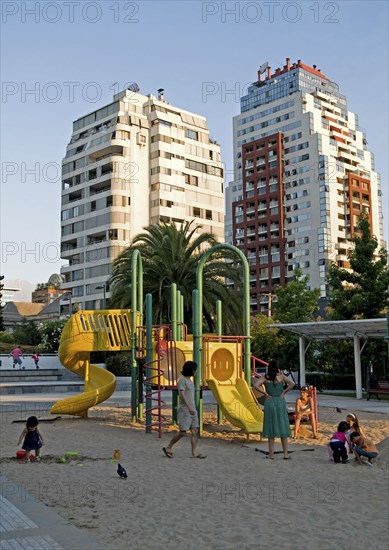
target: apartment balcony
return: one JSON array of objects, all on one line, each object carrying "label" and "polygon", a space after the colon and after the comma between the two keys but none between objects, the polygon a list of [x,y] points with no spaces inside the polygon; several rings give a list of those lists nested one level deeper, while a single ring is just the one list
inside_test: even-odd
[{"label": "apartment balcony", "polygon": [[74,245],[67,243],[66,244],[62,243],[61,246],[61,258],[65,259],[69,259],[73,257],[74,255],[82,253],[83,249],[84,249],[83,245],[78,245],[76,244]]},{"label": "apartment balcony", "polygon": [[350,162],[359,164],[361,163],[361,159],[360,158],[344,151],[339,151],[338,157],[342,157]]},{"label": "apartment balcony", "polygon": [[113,155],[118,155],[123,156],[124,152],[124,148],[123,145],[119,145],[114,143],[114,142],[119,140],[113,140],[101,146],[101,144],[90,150],[88,152],[90,159],[97,161],[102,160],[106,157]]}]

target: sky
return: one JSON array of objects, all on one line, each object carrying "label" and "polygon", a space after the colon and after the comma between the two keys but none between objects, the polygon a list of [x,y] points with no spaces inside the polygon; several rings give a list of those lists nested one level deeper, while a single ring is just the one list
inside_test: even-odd
[{"label": "sky", "polygon": [[130,81],[138,83],[141,93],[157,95],[158,88],[165,88],[165,100],[174,105],[206,117],[212,137],[220,143],[227,181],[232,180],[233,154],[232,117],[240,112],[239,99],[249,83],[257,80],[257,70],[266,61],[274,69],[285,64],[286,58],[320,68],[324,74],[339,85],[341,93],[347,95],[348,109],[358,114],[360,126],[366,131],[368,146],[375,154],[376,169],[381,175],[384,213],[385,239],[389,241],[388,128],[388,1],[298,1],[225,1],[107,1],[23,2],[2,0],[1,77],[2,81],[1,108],[1,273],[8,279],[24,279],[34,283],[45,282],[67,262],[59,258],[60,242],[61,162],[71,135],[72,121],[111,102],[113,94],[125,88]]}]

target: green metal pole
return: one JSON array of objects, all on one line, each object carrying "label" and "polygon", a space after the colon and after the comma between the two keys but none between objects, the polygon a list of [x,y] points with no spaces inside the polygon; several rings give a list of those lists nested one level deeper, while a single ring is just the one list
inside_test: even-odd
[{"label": "green metal pole", "polygon": [[[152,360],[152,295],[147,293],[146,298],[146,365],[147,363],[146,372],[146,379],[149,380],[152,375],[149,365]],[[152,390],[151,385],[147,384],[146,387],[146,433],[151,433],[152,416],[151,414],[152,400],[150,396],[151,390]]]},{"label": "green metal pole", "polygon": [[216,305],[216,328],[217,334],[218,336],[222,336],[222,304],[221,300],[217,300]]},{"label": "green metal pole", "polygon": [[[139,252],[137,265],[138,271],[137,288],[138,292],[137,305],[137,310],[140,314],[140,327],[143,327],[143,271],[142,258]],[[139,419],[143,419],[143,373],[140,372],[139,375],[138,392],[139,390],[138,399],[138,415]]]},{"label": "green metal pole", "polygon": [[174,282],[171,285],[171,320],[172,334],[172,338],[175,342],[177,339],[177,286]]},{"label": "green metal pole", "polygon": [[177,340],[182,342],[183,338],[183,332],[181,312],[181,300],[182,296],[180,291],[178,289],[177,292]]},{"label": "green metal pole", "polygon": [[[216,305],[216,317],[217,335],[221,337],[222,335],[222,304],[221,300],[217,300]],[[217,420],[218,424],[222,424],[223,416],[222,411],[219,405],[217,405]],[[221,339],[218,340],[221,341]]]},{"label": "green metal pole", "polygon": [[137,273],[138,260],[141,261],[139,251],[135,250],[132,255],[131,260],[131,318],[132,320],[131,325],[132,335],[131,358],[131,406],[132,422],[136,421],[137,417],[137,394],[138,390],[137,379],[136,346],[137,342],[136,335],[136,322],[137,300],[137,279],[138,271]]},{"label": "green metal pole", "polygon": [[202,352],[202,342],[200,326],[199,311],[198,305],[199,301],[199,292],[197,288],[192,291],[193,338],[193,359],[196,363],[198,367],[195,377],[195,403],[199,418],[199,432],[201,436],[203,428],[202,421],[202,410],[201,387],[202,364],[201,360]]},{"label": "green metal pole", "polygon": [[184,315],[184,297],[181,293],[180,298],[180,317],[182,325],[181,326],[181,340],[183,340],[185,336],[186,337],[185,333],[184,320],[185,322]]},{"label": "green metal pole", "polygon": [[[171,285],[171,318],[172,336],[172,340],[177,341],[177,286],[174,282]],[[174,426],[177,422],[178,393],[177,389],[172,389],[172,422]],[[173,361],[177,358],[169,357],[168,353],[167,360]]]}]

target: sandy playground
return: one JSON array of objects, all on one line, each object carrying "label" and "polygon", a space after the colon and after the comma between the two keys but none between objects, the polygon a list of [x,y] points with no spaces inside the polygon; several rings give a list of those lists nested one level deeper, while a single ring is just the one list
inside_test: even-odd
[{"label": "sandy playground", "polygon": [[[372,469],[352,463],[344,465],[329,462],[326,443],[338,424],[350,411],[344,410],[341,415],[332,409],[320,408],[320,439],[312,440],[309,431],[302,428],[300,442],[290,444],[292,460],[284,461],[279,453],[274,461],[265,460],[266,442],[253,435],[248,442],[245,435],[227,423],[217,426],[215,407],[205,409],[205,432],[198,449],[208,456],[206,460],[191,459],[189,439],[180,441],[174,448],[174,459],[167,459],[161,452],[175,428],[169,428],[160,441],[155,434],[145,435],[142,424],[131,424],[129,409],[103,405],[91,410],[89,420],[65,417],[54,422],[39,424],[47,443],[42,449],[42,462],[26,464],[16,460],[17,441],[24,424],[11,422],[29,416],[28,411],[2,413],[0,457],[2,472],[11,480],[21,483],[21,491],[28,491],[64,518],[113,550],[138,548],[150,550],[169,549],[226,550],[239,549],[382,549],[388,547],[388,422],[384,414],[357,413],[362,425],[380,449],[380,457]],[[121,463],[127,470],[129,479],[120,479],[116,473],[117,464],[112,461],[115,448],[121,451]],[[70,451],[79,453],[60,462],[61,456]]]}]

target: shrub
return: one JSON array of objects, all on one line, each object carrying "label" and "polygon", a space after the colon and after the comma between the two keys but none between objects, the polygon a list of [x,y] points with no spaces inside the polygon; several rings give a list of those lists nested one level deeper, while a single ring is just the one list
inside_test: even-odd
[{"label": "shrub", "polygon": [[8,333],[3,331],[4,332],[0,332],[0,342],[7,343],[13,343],[15,342],[12,334]]},{"label": "shrub", "polygon": [[128,352],[115,352],[117,353],[107,354],[105,359],[105,363],[108,370],[116,376],[131,376],[131,354]]},{"label": "shrub", "polygon": [[48,321],[42,324],[39,329],[42,341],[38,348],[41,353],[56,353],[58,350],[61,334],[64,326],[67,320],[54,320],[52,321]]},{"label": "shrub", "polygon": [[341,374],[319,373],[311,373],[307,372],[306,375],[306,383],[314,386],[321,389],[328,390],[355,390],[355,376],[350,374]]},{"label": "shrub", "polygon": [[41,337],[39,329],[33,321],[24,318],[14,326],[13,331],[13,335],[14,341],[20,345],[26,345],[37,346],[41,341]]}]

